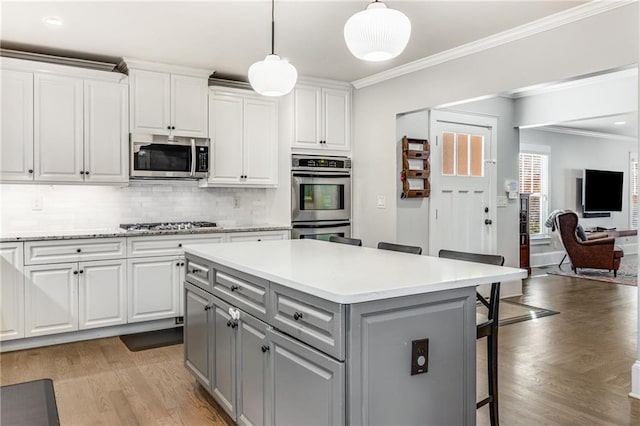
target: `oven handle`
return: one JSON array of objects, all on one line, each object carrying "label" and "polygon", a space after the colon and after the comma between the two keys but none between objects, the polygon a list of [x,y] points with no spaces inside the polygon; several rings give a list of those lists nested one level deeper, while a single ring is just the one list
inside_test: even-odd
[{"label": "oven handle", "polygon": [[340,223],[320,224],[294,224],[293,227],[295,229],[313,229],[334,228],[341,227],[350,226],[350,222],[338,222]]},{"label": "oven handle", "polygon": [[190,176],[194,176],[195,175],[196,161],[196,146],[195,139],[192,138],[190,141],[191,143],[191,165]]},{"label": "oven handle", "polygon": [[313,173],[308,172],[306,173],[293,171],[292,174],[293,177],[307,177],[314,178],[312,177],[335,178],[350,178],[351,176],[350,174],[340,173],[324,172],[311,172]]}]

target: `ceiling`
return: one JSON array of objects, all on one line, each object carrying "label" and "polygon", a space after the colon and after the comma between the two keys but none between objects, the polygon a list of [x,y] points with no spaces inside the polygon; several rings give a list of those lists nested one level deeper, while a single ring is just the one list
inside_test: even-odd
[{"label": "ceiling", "polygon": [[614,115],[610,116],[571,121],[560,123],[553,126],[560,129],[572,129],[589,132],[633,138],[638,136],[638,116],[637,112],[630,112],[630,113]]},{"label": "ceiling", "polygon": [[[25,50],[111,62],[117,62],[123,57],[210,69],[217,77],[246,81],[248,66],[261,59],[270,51],[270,2],[266,0],[253,0],[177,2],[158,1],[120,2],[113,1],[35,2],[1,0],[2,14],[0,25],[0,46],[9,49]],[[353,81],[504,31],[585,3],[581,1],[416,1],[387,1],[388,6],[404,12],[412,21],[412,34],[407,48],[398,58],[382,63],[369,63],[358,60],[350,54],[343,40],[343,25],[350,16],[366,7],[368,0],[278,0],[275,5],[275,51],[293,64],[301,75]],[[59,17],[64,25],[53,27],[43,24],[43,17]]]}]

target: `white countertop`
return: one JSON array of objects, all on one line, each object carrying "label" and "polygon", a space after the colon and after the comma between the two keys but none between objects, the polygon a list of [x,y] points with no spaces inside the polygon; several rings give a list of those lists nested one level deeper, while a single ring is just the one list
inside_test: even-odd
[{"label": "white countertop", "polygon": [[251,242],[239,242],[227,244],[184,245],[184,251],[223,265],[324,299],[343,304],[348,304],[480,285],[494,282],[526,278],[526,270],[423,256],[315,240],[299,239],[295,240]]}]

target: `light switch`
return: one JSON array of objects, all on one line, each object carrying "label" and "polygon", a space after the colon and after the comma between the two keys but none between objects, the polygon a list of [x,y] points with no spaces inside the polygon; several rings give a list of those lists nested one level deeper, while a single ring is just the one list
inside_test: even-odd
[{"label": "light switch", "polygon": [[508,198],[505,196],[498,196],[497,199],[497,207],[507,207],[508,205]]},{"label": "light switch", "polygon": [[383,209],[386,208],[386,197],[383,195],[378,195],[377,198],[377,208]]},{"label": "light switch", "polygon": [[38,195],[33,200],[32,211],[42,211],[43,209],[43,200],[42,196]]}]

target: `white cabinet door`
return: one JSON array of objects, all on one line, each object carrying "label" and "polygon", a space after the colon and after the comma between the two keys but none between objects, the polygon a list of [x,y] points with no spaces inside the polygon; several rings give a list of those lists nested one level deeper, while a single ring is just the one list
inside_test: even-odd
[{"label": "white cabinet door", "polygon": [[207,104],[208,82],[206,78],[186,76],[173,74],[171,76],[171,118],[172,134],[179,136],[196,137],[207,137],[208,133],[207,112]]},{"label": "white cabinet door", "polygon": [[304,148],[319,148],[319,144],[322,137],[321,132],[321,121],[322,107],[321,109],[322,95],[321,88],[311,86],[297,85],[294,90],[294,146]]},{"label": "white cabinet door", "polygon": [[177,317],[179,310],[179,294],[183,284],[179,282],[180,272],[180,260],[176,257],[159,257],[155,258],[144,258],[128,259],[128,277],[127,281],[128,287],[128,322],[135,322]]},{"label": "white cabinet door", "polygon": [[163,135],[169,134],[170,130],[170,93],[171,83],[170,74],[166,73],[142,70],[130,70],[130,103],[131,107],[130,116],[131,133],[149,133]]},{"label": "white cabinet door", "polygon": [[78,317],[77,313],[78,301],[77,286],[78,263],[62,263],[64,264],[29,266],[25,268],[26,281],[25,286],[25,337],[31,337],[78,330]]},{"label": "white cabinet door", "polygon": [[126,84],[95,81],[84,81],[84,180],[90,182],[101,182],[124,183],[128,182],[128,162],[129,158],[128,141],[129,126],[128,121],[128,88]]},{"label": "white cabinet door", "polygon": [[0,181],[33,181],[33,113],[33,73],[8,70],[2,70],[0,77],[0,120],[1,124],[0,135]]},{"label": "white cabinet door", "polygon": [[324,147],[328,149],[341,150],[348,150],[350,147],[350,100],[351,96],[349,90],[326,89],[322,89],[323,105],[323,114],[324,122],[323,135]]},{"label": "white cabinet door", "polygon": [[109,261],[79,262],[79,269],[79,329],[87,329],[127,323],[126,296],[126,260],[113,260]]},{"label": "white cabinet door", "polygon": [[277,104],[271,101],[247,98],[244,102],[244,112],[243,165],[244,183],[250,185],[277,185],[277,178],[278,143],[277,136]]},{"label": "white cabinet door", "polygon": [[241,184],[242,168],[243,164],[242,155],[243,121],[243,98],[236,96],[212,94],[209,100],[209,121],[211,152],[210,159],[209,182],[216,184]]},{"label": "white cabinet door", "polygon": [[20,338],[24,337],[24,286],[23,263],[23,243],[1,243],[0,249],[0,341]]},{"label": "white cabinet door", "polygon": [[83,182],[83,150],[83,83],[82,79],[61,76],[40,74],[36,73],[34,77],[35,87],[34,115],[35,129],[34,139],[35,179],[43,181],[68,182]]},{"label": "white cabinet door", "polygon": [[232,233],[228,234],[228,241],[231,242],[255,241],[282,240],[289,239],[289,231],[262,231],[260,232],[244,232]]}]

